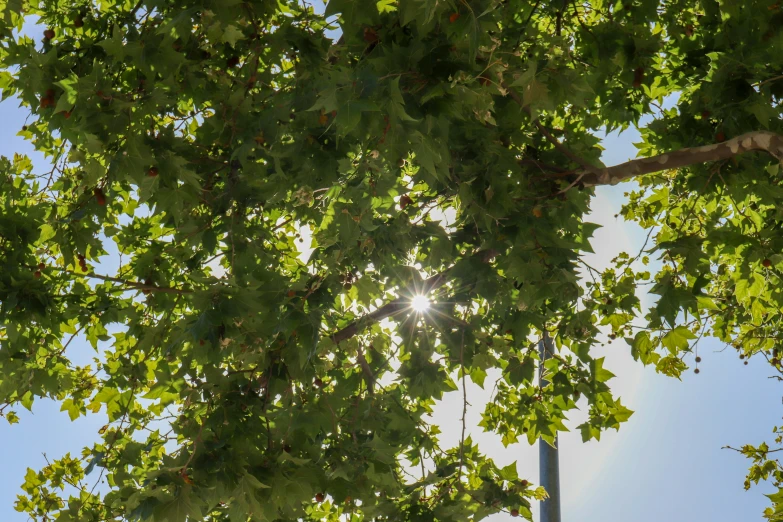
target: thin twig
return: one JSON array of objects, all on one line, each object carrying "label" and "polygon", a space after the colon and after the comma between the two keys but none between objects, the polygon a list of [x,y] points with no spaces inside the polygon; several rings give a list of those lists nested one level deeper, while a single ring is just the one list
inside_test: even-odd
[{"label": "thin twig", "polygon": [[462,374],[463,402],[463,406],[461,422],[462,423],[458,475],[458,482],[461,482],[462,471],[464,464],[464,450],[466,426],[467,399],[466,388],[466,380],[463,355],[464,355],[464,336],[465,330],[463,326],[461,335],[460,358],[460,370]]},{"label": "thin twig", "polygon": [[[600,170],[573,152],[565,146],[553,135],[549,129],[536,120],[534,124],[538,130],[554,147],[583,168],[587,172],[597,173]],[[501,85],[516,103],[526,112],[532,117],[532,112],[524,102],[520,95],[506,83],[502,81]]]},{"label": "thin twig", "polygon": [[81,273],[57,267],[46,267],[49,269],[55,270],[72,275],[112,282],[119,283],[126,285],[132,289],[136,289],[144,291],[165,293],[180,294],[180,295],[193,293],[192,290],[181,289],[170,287],[161,287],[153,285],[125,280],[120,278],[98,274],[93,272]]}]

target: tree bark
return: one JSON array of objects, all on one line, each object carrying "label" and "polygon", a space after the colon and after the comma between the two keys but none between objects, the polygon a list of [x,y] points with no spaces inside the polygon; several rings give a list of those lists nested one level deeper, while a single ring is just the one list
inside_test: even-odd
[{"label": "tree bark", "polygon": [[723,160],[752,151],[760,151],[768,153],[779,161],[783,161],[783,136],[768,131],[755,131],[746,133],[726,141],[720,143],[690,148],[686,148],[648,158],[641,158],[629,161],[615,166],[590,170],[581,173],[581,182],[588,186],[607,185],[613,185],[634,177],[661,171],[681,168],[696,164]]}]

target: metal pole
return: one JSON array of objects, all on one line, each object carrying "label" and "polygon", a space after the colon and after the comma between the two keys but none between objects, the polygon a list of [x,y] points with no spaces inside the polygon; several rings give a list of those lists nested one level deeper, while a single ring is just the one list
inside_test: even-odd
[{"label": "metal pole", "polygon": [[[561,522],[560,505],[559,460],[557,447],[558,439],[556,435],[554,442],[555,448],[539,438],[539,453],[540,461],[539,465],[540,483],[547,491],[549,498],[540,502],[540,522]],[[554,343],[545,330],[543,338],[539,343],[539,352],[541,364],[539,377],[541,387],[547,386],[548,382],[543,376],[543,364],[554,350]]]}]

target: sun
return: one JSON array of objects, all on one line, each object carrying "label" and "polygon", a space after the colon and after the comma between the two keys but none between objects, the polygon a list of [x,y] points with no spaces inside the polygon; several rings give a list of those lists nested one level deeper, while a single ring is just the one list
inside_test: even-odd
[{"label": "sun", "polygon": [[411,301],[411,307],[416,311],[421,313],[427,310],[430,306],[430,301],[426,296],[422,295],[415,295]]}]

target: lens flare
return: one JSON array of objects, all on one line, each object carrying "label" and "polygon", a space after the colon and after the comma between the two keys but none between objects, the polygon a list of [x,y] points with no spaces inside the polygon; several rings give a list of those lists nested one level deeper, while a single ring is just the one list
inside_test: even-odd
[{"label": "lens flare", "polygon": [[418,295],[413,297],[411,301],[411,306],[415,311],[419,312],[423,312],[427,310],[430,306],[430,301],[426,296],[422,295]]}]

